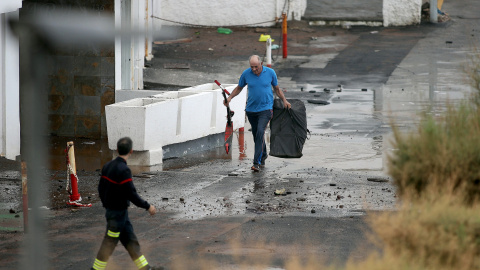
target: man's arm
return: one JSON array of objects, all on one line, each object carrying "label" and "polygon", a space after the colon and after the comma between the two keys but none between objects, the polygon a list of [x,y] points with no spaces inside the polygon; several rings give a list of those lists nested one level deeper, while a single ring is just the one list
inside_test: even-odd
[{"label": "man's arm", "polygon": [[242,91],[244,87],[241,87],[237,85],[237,86],[231,93],[227,98],[227,102],[224,101],[224,105],[227,106],[227,103],[231,103],[229,102]]},{"label": "man's arm", "polygon": [[154,206],[149,204],[149,203],[141,198],[138,194],[134,185],[132,181],[128,181],[130,182],[125,183],[125,188],[127,188],[129,192],[128,196],[128,200],[138,207],[148,210],[151,215],[155,214],[156,211]]},{"label": "man's arm", "polygon": [[123,182],[124,188],[128,189],[127,190],[127,196],[128,200],[138,207],[146,209],[150,214],[150,215],[154,215],[156,212],[156,210],[154,206],[150,204],[146,201],[141,198],[137,192],[132,180],[132,176],[131,172],[129,168],[127,168],[127,169],[123,171],[123,175],[122,179],[129,179],[131,180],[124,183]]},{"label": "man's arm", "polygon": [[104,181],[107,181],[101,177],[100,178],[98,188],[99,195],[103,206],[105,206],[105,196],[106,184],[108,184]]},{"label": "man's arm", "polygon": [[274,86],[274,90],[277,96],[283,101],[285,108],[289,109],[291,108],[291,104],[287,101],[283,93],[280,89],[278,85],[276,86]]}]

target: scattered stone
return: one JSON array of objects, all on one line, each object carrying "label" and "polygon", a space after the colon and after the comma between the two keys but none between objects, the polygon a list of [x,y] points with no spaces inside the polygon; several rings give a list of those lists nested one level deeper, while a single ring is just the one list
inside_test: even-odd
[{"label": "scattered stone", "polygon": [[10,209],[9,212],[9,213],[14,214],[15,212],[15,210],[14,209]]},{"label": "scattered stone", "polygon": [[16,213],[15,218],[19,218],[20,216],[21,215],[17,214]]},{"label": "scattered stone", "polygon": [[335,183],[331,183],[328,185],[332,186],[336,186],[336,184]]},{"label": "scattered stone", "polygon": [[306,201],[306,198],[302,197],[298,198],[297,197],[297,201]]},{"label": "scattered stone", "polygon": [[246,200],[247,205],[248,204],[252,202],[251,200]]},{"label": "scattered stone", "polygon": [[312,208],[311,213],[316,213],[316,211],[317,210],[313,209]]},{"label": "scattered stone", "polygon": [[322,100],[310,100],[312,99],[306,101],[309,103],[322,105],[326,105],[330,104],[330,102]]},{"label": "scattered stone", "polygon": [[162,201],[168,201],[169,199],[170,198],[162,197]]},{"label": "scattered stone", "polygon": [[340,200],[344,198],[343,196],[337,195],[336,200]]},{"label": "scattered stone", "polygon": [[277,195],[284,195],[285,197],[286,193],[285,188],[281,189],[279,189],[275,190],[274,194]]},{"label": "scattered stone", "polygon": [[154,175],[140,174],[136,174],[138,175],[134,175],[134,177],[141,178],[150,178],[154,177]]},{"label": "scattered stone", "polygon": [[184,202],[186,200],[184,198],[180,198],[180,202]]},{"label": "scattered stone", "polygon": [[378,177],[368,177],[367,180],[373,182],[388,182],[390,181],[386,178]]},{"label": "scattered stone", "polygon": [[343,205],[339,205],[339,208],[343,208],[345,206]]},{"label": "scattered stone", "polygon": [[316,93],[316,90],[310,90],[309,93]]},{"label": "scattered stone", "polygon": [[263,28],[255,28],[255,32],[258,33],[262,33],[266,34],[264,33],[269,33],[271,32],[269,28],[265,28],[261,27]]},{"label": "scattered stone", "polygon": [[240,174],[237,172],[231,172],[227,175],[230,176],[237,176]]}]

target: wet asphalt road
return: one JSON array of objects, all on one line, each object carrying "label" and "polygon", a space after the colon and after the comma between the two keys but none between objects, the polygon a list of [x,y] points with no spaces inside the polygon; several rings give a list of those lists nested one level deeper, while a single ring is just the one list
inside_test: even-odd
[{"label": "wet asphalt road", "polygon": [[[134,206],[129,212],[146,257],[152,264],[184,269],[235,269],[249,263],[280,269],[293,258],[312,258],[342,265],[349,259],[364,259],[369,252],[377,250],[367,239],[369,228],[367,220],[371,213],[393,209],[397,200],[392,182],[387,180],[386,157],[391,149],[388,143],[390,117],[396,117],[405,127],[414,124],[416,113],[433,104],[437,114],[441,112],[448,95],[461,99],[470,89],[459,78],[461,63],[469,53],[468,38],[478,36],[478,19],[470,7],[479,4],[462,0],[464,5],[446,2],[444,6],[452,17],[452,21],[436,26],[427,24],[401,28],[371,28],[355,27],[349,30],[338,28],[314,28],[298,25],[298,36],[292,33],[291,52],[288,59],[277,61],[274,65],[287,98],[296,98],[305,101],[311,138],[306,142],[302,159],[283,159],[269,157],[266,168],[259,173],[252,173],[249,169],[253,152],[253,142],[247,126],[245,134],[236,133],[233,153],[228,157],[221,149],[177,159],[167,160],[163,165],[150,168],[134,168],[134,182],[140,194],[160,210],[153,218]],[[44,202],[51,209],[45,211],[48,222],[49,255],[52,269],[87,269],[91,265],[104,231],[103,209],[98,202],[96,191],[98,170],[110,154],[100,140],[77,149],[80,190],[84,199],[94,204],[92,208],[72,209],[65,206],[65,173],[58,165],[46,174],[48,201]],[[249,29],[230,37],[234,42],[224,44],[228,51],[223,52],[216,46],[213,53],[208,48],[214,44],[221,44],[212,33],[201,32],[202,44],[180,44],[155,48],[156,56],[146,74],[147,84],[172,86],[197,85],[219,79],[223,84],[236,81],[249,55],[262,50],[244,37],[260,35]],[[16,269],[19,264],[23,235],[21,231],[21,213],[8,214],[10,208],[16,212],[21,209],[19,187],[18,164],[1,161],[0,165],[3,171],[1,193],[1,269]],[[112,257],[109,269],[133,269],[134,265],[120,246]],[[177,59],[193,62],[191,70],[168,70],[157,68]],[[309,98],[329,101],[331,105],[323,106],[308,103]],[[285,188],[287,196],[276,196],[274,192]],[[453,46],[445,47],[445,40],[454,40]],[[338,84],[344,85],[342,91],[337,93]],[[199,50],[192,61],[192,50]],[[75,140],[78,145],[89,140]],[[224,55],[231,55],[225,63]],[[430,87],[433,81],[438,89]],[[82,157],[82,152],[90,153]]]}]

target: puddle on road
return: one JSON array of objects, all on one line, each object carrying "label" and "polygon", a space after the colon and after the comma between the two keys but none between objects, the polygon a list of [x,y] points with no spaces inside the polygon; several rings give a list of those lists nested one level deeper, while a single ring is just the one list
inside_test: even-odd
[{"label": "puddle on road", "polygon": [[96,171],[102,168],[103,164],[111,160],[114,152],[108,148],[108,143],[107,139],[98,139],[94,140],[77,138],[73,139],[62,137],[51,136],[53,137],[49,137],[50,142],[48,169],[58,171],[66,170],[66,156],[65,152],[66,148],[66,144],[69,140],[74,142],[75,158],[77,171],[87,171],[89,172]]},{"label": "puddle on road", "polygon": [[13,214],[0,214],[0,232],[14,232],[23,231],[23,214],[21,213],[15,213]]},{"label": "puddle on road", "polygon": [[[116,151],[108,149],[108,139],[83,139],[79,138],[70,140],[69,138],[59,137],[50,137],[49,160],[47,165],[48,169],[58,171],[66,170],[66,158],[65,154],[66,144],[69,141],[74,141],[75,157],[77,172],[93,172],[98,171],[102,168],[104,164],[111,160]],[[130,166],[133,175],[146,172],[162,171],[186,168],[214,160],[244,160],[247,156],[246,152],[247,148],[247,143],[245,138],[245,134],[252,135],[247,132],[237,132],[234,133],[234,140],[232,152],[227,155],[224,148],[220,147],[197,153],[190,154],[183,157],[175,158],[164,160],[162,164],[151,166]]]}]

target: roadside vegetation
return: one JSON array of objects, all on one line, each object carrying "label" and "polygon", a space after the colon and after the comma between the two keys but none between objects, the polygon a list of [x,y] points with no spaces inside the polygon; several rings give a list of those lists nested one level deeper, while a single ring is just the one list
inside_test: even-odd
[{"label": "roadside vegetation", "polygon": [[[396,211],[369,214],[371,227],[373,231],[371,238],[383,252],[372,254],[362,262],[357,260],[346,263],[345,270],[374,269],[407,270],[480,269],[480,54],[477,49],[466,71],[474,90],[471,97],[460,104],[449,104],[445,113],[440,118],[426,113],[421,116],[421,120],[415,131],[406,133],[394,128],[392,145],[395,150],[388,158],[388,171],[396,186],[399,205]],[[286,270],[309,269],[339,269],[335,267],[321,267],[310,262],[302,264],[296,260],[293,265]]]},{"label": "roadside vegetation", "polygon": [[475,90],[470,99],[456,105],[449,104],[445,114],[440,117],[424,114],[416,131],[406,134],[394,128],[393,146],[396,150],[388,158],[388,170],[395,183],[399,200],[399,211],[372,215],[370,219],[376,238],[384,253],[371,255],[365,262],[349,263],[345,269],[419,269],[480,269],[480,114],[480,55],[477,49],[466,71]]},{"label": "roadside vegetation", "polygon": [[[372,229],[371,240],[378,245],[380,252],[372,254],[362,261],[352,259],[343,267],[327,266],[318,258],[303,260],[293,256],[286,263],[283,269],[290,270],[328,269],[359,270],[415,270],[480,269],[480,52],[476,51],[466,71],[475,91],[470,98],[459,104],[449,104],[445,113],[439,117],[424,113],[416,131],[405,133],[393,127],[393,148],[397,149],[388,157],[388,171],[396,186],[398,198],[398,210],[369,214],[369,221]],[[260,262],[246,261],[243,257],[238,260],[239,269],[268,269],[269,256],[265,256]],[[218,269],[213,262],[203,261],[199,265],[206,265],[205,269]],[[239,245],[231,249],[242,249]],[[186,269],[179,265],[176,269]]]}]

